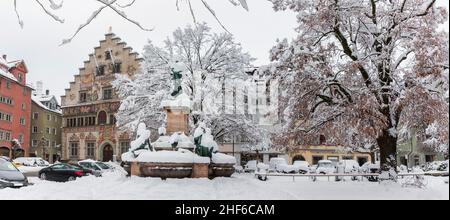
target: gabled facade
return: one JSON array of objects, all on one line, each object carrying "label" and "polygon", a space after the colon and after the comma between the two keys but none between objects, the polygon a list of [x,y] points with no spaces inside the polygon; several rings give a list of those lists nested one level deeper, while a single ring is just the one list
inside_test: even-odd
[{"label": "gabled facade", "polygon": [[133,77],[139,69],[141,60],[138,53],[133,52],[131,47],[129,47],[117,37],[113,33],[105,34],[105,39],[100,42],[100,46],[96,47],[93,54],[89,54],[89,60],[84,62],[84,67],[79,69],[79,74],[75,76],[75,81],[70,83],[70,87],[62,98],[63,124],[63,133],[62,137],[63,153],[63,159],[70,161],[77,161],[85,159],[93,159],[103,161],[110,161],[115,159],[129,148],[130,138],[127,133],[119,132],[116,126],[115,115],[119,108],[121,103],[111,83],[115,80],[115,74],[124,74]]},{"label": "gabled facade", "polygon": [[27,85],[27,78],[28,70],[24,61],[20,60],[11,62],[7,61],[7,58],[4,54],[0,59],[0,155],[15,158],[21,156],[25,156],[29,154],[30,132],[31,98],[32,88]]}]

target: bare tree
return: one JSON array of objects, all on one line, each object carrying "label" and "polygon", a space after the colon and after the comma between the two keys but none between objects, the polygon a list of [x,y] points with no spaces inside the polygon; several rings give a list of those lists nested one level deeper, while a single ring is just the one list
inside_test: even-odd
[{"label": "bare tree", "polygon": [[[80,24],[73,34],[68,38],[62,40],[62,45],[69,43],[87,26],[94,20],[106,9],[113,11],[116,15],[120,17],[126,21],[136,26],[140,29],[144,31],[152,31],[154,28],[147,28],[142,25],[136,20],[129,18],[128,14],[124,10],[135,5],[136,0],[93,0],[90,2],[97,2],[101,5],[95,10],[94,10],[85,23]],[[55,21],[61,23],[65,23],[65,19],[56,14],[58,10],[64,7],[64,0],[54,1],[56,0],[50,0],[46,1],[42,0],[35,0],[32,2],[36,3],[36,7],[41,8],[43,12],[50,17]],[[197,23],[195,15],[194,9],[191,3],[192,0],[175,0],[177,10],[181,10],[182,4],[186,4],[190,11],[195,23]],[[205,8],[209,11],[221,26],[226,30],[225,26],[221,22],[213,8],[208,4],[207,0],[200,0]],[[24,21],[22,19],[18,9],[17,0],[14,0],[14,10],[17,16],[18,22],[23,29],[24,25]],[[247,10],[248,10],[248,6],[246,0],[229,0],[229,2],[236,6],[241,6]]]}]

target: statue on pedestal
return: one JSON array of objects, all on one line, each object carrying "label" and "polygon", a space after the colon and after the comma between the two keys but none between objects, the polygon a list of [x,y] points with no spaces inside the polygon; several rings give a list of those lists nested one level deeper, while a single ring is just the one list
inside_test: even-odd
[{"label": "statue on pedestal", "polygon": [[170,73],[172,77],[172,79],[174,83],[173,87],[173,91],[171,94],[172,97],[176,97],[182,93],[182,80],[183,74],[182,74],[184,70],[184,66],[181,62],[177,61],[175,61],[175,63],[171,65],[170,69]]}]

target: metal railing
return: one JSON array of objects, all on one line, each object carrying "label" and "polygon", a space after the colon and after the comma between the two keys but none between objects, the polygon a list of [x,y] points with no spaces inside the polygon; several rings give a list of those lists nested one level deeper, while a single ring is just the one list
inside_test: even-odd
[{"label": "metal railing", "polygon": [[[255,173],[255,177],[260,178],[266,179],[268,177],[291,177],[295,183],[295,178],[310,178],[314,181],[319,177],[324,177],[328,178],[328,181],[330,181],[332,177],[338,178],[341,177],[352,177],[356,180],[364,181],[364,177],[375,178],[379,178],[381,174],[375,173],[366,173],[344,174],[337,174],[339,173],[331,174],[291,174],[271,173]],[[397,176],[402,178],[407,177],[416,177],[414,178],[426,176],[425,175],[425,173],[401,173]],[[357,179],[359,177],[362,179]]]}]

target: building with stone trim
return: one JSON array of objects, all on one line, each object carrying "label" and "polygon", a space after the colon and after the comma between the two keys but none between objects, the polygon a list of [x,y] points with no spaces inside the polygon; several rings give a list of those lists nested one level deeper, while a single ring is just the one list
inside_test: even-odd
[{"label": "building with stone trim", "polygon": [[131,138],[129,134],[119,131],[116,126],[115,114],[117,113],[121,103],[115,91],[112,86],[112,83],[115,79],[115,74],[125,74],[132,78],[140,68],[140,64],[142,60],[136,52],[118,37],[112,33],[107,33],[104,40],[100,41],[100,45],[94,49],[94,53],[89,55],[89,60],[84,62],[84,67],[79,69],[79,74],[75,76],[75,81],[70,83],[70,88],[66,90],[65,94],[62,98],[63,124],[62,144],[63,146],[62,156],[64,161],[77,161],[87,159],[92,159],[102,161],[112,161],[120,158],[116,157],[124,152],[128,151]]}]

